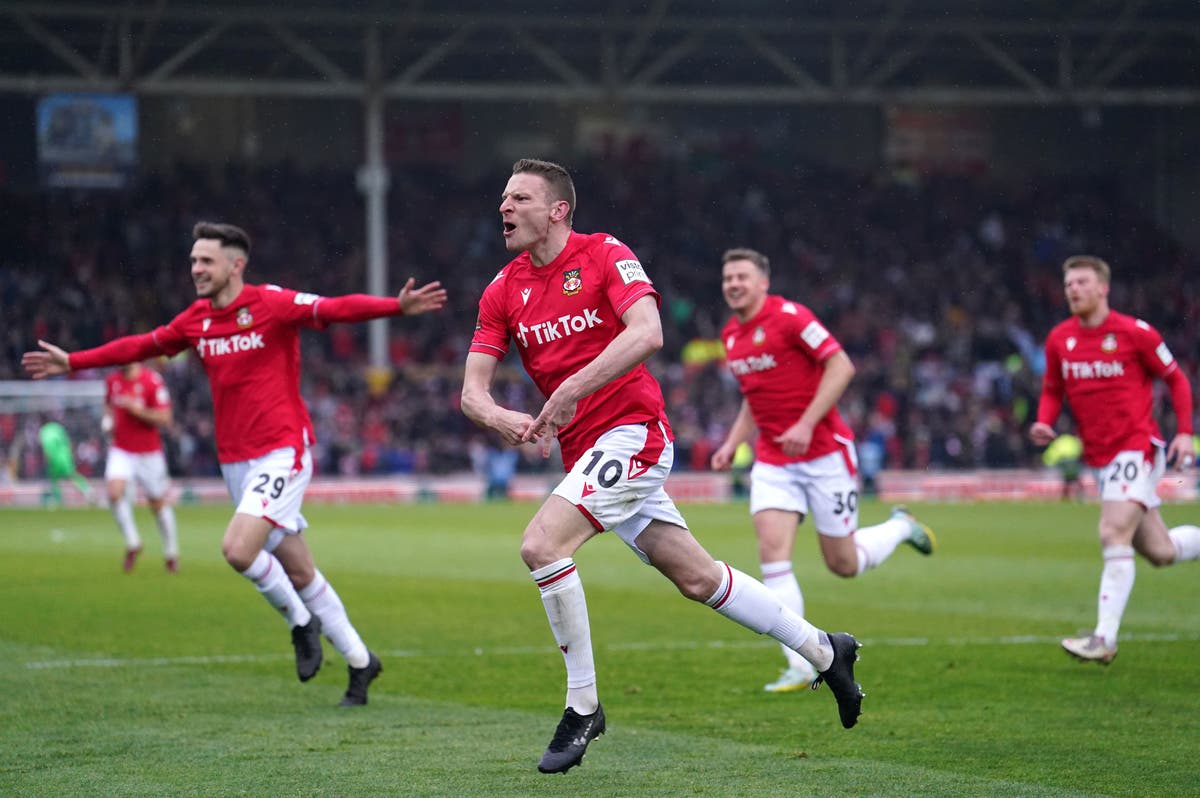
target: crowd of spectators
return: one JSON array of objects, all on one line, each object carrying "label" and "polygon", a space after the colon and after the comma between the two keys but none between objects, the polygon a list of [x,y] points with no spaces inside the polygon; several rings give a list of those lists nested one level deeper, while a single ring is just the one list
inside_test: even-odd
[{"label": "crowd of spectators", "polygon": [[[710,345],[727,316],[720,293],[720,254],[730,246],[753,246],[772,258],[772,290],[808,305],[832,328],[859,370],[841,404],[868,462],[889,467],[954,469],[1035,465],[1038,456],[1024,436],[1038,397],[1044,334],[1066,314],[1059,266],[1066,255],[1087,251],[1107,258],[1114,269],[1113,307],[1155,323],[1192,379],[1200,363],[1200,297],[1190,276],[1200,273],[1195,257],[1157,230],[1104,179],[1045,179],[1003,184],[985,177],[856,174],[753,157],[639,160],[607,159],[572,164],[579,192],[576,229],[614,233],[637,252],[663,297],[665,347],[649,366],[662,383],[678,439],[678,467],[702,470],[738,409],[739,395]],[[0,379],[19,379],[20,354],[41,337],[73,350],[163,324],[194,298],[187,262],[192,224],[204,218],[242,224],[255,239],[247,279],[332,295],[366,290],[363,203],[350,173],[310,173],[284,163],[266,168],[180,166],[123,192],[0,194],[0,306],[4,320]],[[444,282],[452,301],[446,312],[390,324],[391,381],[371,379],[364,325],[341,325],[303,337],[306,396],[317,428],[317,473],[444,473],[479,467],[493,443],[467,422],[458,409],[460,369],[473,329],[477,298],[508,257],[502,246],[496,206],[507,171],[467,178],[446,167],[394,169],[389,197],[388,285],[396,289],[408,275]],[[180,475],[216,474],[208,385],[195,358],[185,355],[162,365],[176,403],[176,424],[169,438],[172,467]],[[36,414],[0,415],[0,444],[20,477],[37,475]],[[87,471],[99,467],[98,407],[66,413]],[[541,399],[518,369],[505,369],[497,396],[536,414]],[[547,468],[533,452],[521,452],[519,469]]]}]

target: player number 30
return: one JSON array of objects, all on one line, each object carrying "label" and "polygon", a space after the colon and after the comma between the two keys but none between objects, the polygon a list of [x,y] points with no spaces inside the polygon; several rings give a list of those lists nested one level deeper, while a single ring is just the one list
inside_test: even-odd
[{"label": "player number 30", "polygon": [[839,515],[847,511],[853,512],[857,511],[858,497],[857,491],[844,492],[838,491],[834,493],[835,503],[834,512]]}]

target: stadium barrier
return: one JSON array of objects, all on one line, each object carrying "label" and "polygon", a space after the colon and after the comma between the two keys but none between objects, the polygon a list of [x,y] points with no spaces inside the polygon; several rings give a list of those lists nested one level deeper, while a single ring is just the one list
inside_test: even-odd
[{"label": "stadium barrier", "polygon": [[[888,502],[980,502],[1033,500],[1054,501],[1061,495],[1061,476],[1054,470],[990,470],[951,472],[885,470],[877,476],[878,498]],[[486,501],[485,479],[469,473],[443,476],[399,475],[380,477],[314,477],[305,497],[309,503],[366,503],[399,504],[419,502],[465,503]],[[666,490],[679,502],[726,502],[734,499],[729,474],[680,472],[669,477]],[[175,480],[173,498],[179,504],[217,504],[230,502],[223,482],[218,479],[184,479]],[[0,507],[35,507],[44,504],[48,483],[39,480],[0,485]],[[1197,501],[1197,471],[1166,475],[1159,483],[1159,495],[1168,503]],[[510,485],[510,499],[540,501],[553,489],[558,479],[556,475],[517,475]],[[86,500],[68,483],[62,486],[66,506],[85,506]],[[1096,500],[1095,482],[1089,473],[1080,478],[1085,498]],[[93,480],[96,496],[104,496],[101,483]]]}]

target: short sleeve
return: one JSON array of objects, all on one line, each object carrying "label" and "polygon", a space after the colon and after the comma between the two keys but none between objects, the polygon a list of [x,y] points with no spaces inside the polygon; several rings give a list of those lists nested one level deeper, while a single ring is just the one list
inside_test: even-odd
[{"label": "short sleeve", "polygon": [[1139,355],[1143,363],[1149,372],[1155,376],[1162,377],[1178,367],[1172,353],[1160,334],[1153,326],[1139,319],[1135,321],[1134,326]]},{"label": "short sleeve", "polygon": [[605,292],[618,317],[624,314],[633,303],[647,294],[653,295],[657,302],[661,304],[660,298],[638,258],[628,246],[607,235],[592,253],[593,263],[598,263],[602,270]]},{"label": "short sleeve", "polygon": [[490,354],[502,360],[508,352],[510,338],[502,300],[504,280],[502,273],[486,288],[480,300],[475,329],[469,351]]},{"label": "short sleeve", "polygon": [[184,311],[167,324],[156,328],[151,334],[154,343],[161,353],[167,356],[173,356],[189,348],[191,343],[184,330],[184,325],[189,311]]},{"label": "short sleeve", "polygon": [[327,325],[319,319],[315,311],[316,306],[324,297],[317,294],[297,291],[275,285],[263,285],[260,294],[263,301],[280,321],[293,325],[300,325],[323,330]]},{"label": "short sleeve", "polygon": [[842,350],[840,343],[808,307],[797,303],[785,301],[780,306],[780,314],[788,320],[789,336],[796,348],[816,362],[821,363],[837,352]]}]

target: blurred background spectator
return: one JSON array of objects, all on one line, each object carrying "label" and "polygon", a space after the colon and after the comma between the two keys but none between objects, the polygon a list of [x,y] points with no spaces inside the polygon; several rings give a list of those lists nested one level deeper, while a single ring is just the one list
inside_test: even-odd
[{"label": "blurred background spectator", "polygon": [[[1118,187],[1095,178],[1043,178],[1013,187],[980,177],[865,174],[776,162],[747,153],[704,164],[640,155],[637,165],[598,159],[575,165],[581,195],[590,198],[575,219],[580,231],[621,230],[663,295],[665,347],[650,365],[664,388],[676,434],[678,467],[702,469],[738,409],[737,391],[723,368],[715,335],[726,315],[719,291],[719,254],[729,246],[748,244],[768,253],[774,263],[772,290],[806,304],[828,323],[859,369],[841,405],[873,473],[884,467],[949,469],[1038,465],[1039,457],[1023,436],[1039,392],[1042,336],[1064,313],[1059,264],[1072,252],[1100,253],[1114,266],[1113,307],[1153,320],[1192,379],[1200,362],[1200,340],[1189,323],[1200,311],[1194,279],[1200,263],[1121,199]],[[40,336],[72,350],[163,323],[193,299],[187,260],[191,226],[199,219],[229,219],[247,226],[256,241],[248,278],[330,295],[365,290],[361,197],[345,172],[300,170],[287,162],[270,166],[215,169],[180,165],[168,174],[150,175],[125,192],[0,194],[6,248],[0,261],[0,300],[5,318],[0,379],[19,379],[19,355]],[[481,290],[505,262],[494,199],[505,171],[470,180],[451,168],[425,167],[397,173],[389,219],[390,287],[409,276],[440,280],[451,290],[451,308],[394,330],[388,351],[395,378],[378,390],[366,380],[366,329],[348,324],[303,340],[306,381],[302,387],[316,425],[318,474],[444,473],[509,465],[481,465],[480,434],[458,411],[459,376]],[[193,358],[184,355],[161,365],[178,407],[170,447],[174,474],[216,475],[208,385]],[[509,405],[537,412],[541,399],[517,369],[510,369],[496,392]],[[72,411],[64,420],[84,453],[100,447],[94,412]],[[0,418],[0,444],[8,451],[30,437],[37,419]],[[41,473],[35,447],[25,445],[15,467],[18,478]],[[525,471],[548,465],[522,451],[513,467]]]}]

